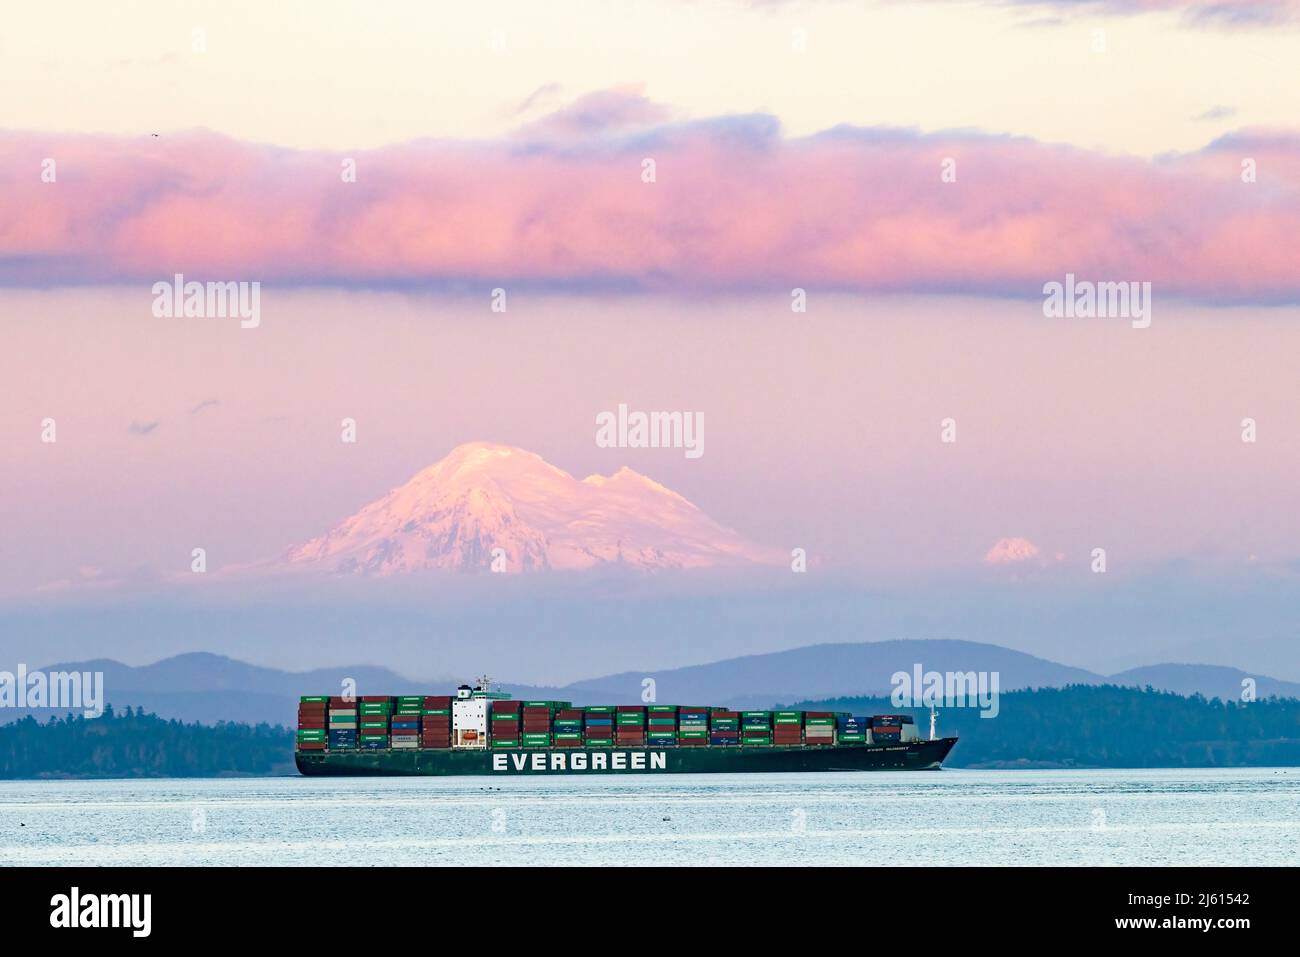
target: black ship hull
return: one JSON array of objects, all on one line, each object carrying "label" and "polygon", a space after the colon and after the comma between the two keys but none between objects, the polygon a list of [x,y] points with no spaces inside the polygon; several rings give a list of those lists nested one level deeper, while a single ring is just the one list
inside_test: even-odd
[{"label": "black ship hull", "polygon": [[859,745],[783,747],[558,748],[450,750],[347,750],[295,752],[298,770],[306,776],[410,776],[644,773],[727,773],[834,772],[938,769],[958,739],[942,738],[937,740],[878,746]]}]

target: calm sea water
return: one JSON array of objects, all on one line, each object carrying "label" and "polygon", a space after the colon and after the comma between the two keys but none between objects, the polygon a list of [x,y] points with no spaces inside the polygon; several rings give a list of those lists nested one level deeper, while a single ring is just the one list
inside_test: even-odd
[{"label": "calm sea water", "polygon": [[632,864],[1003,865],[1300,864],[1300,768],[1223,770],[963,771],[833,774],[472,778],[338,779],[274,778],[211,780],[0,782],[0,863],[44,865],[435,864]]}]

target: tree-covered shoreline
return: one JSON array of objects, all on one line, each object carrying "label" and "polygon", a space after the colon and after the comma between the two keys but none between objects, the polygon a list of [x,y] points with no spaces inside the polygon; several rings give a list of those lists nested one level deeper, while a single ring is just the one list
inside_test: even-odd
[{"label": "tree-covered shoreline", "polygon": [[[1008,692],[1000,696],[998,717],[984,720],[975,709],[940,709],[939,733],[961,738],[946,764],[952,768],[1083,768],[1300,767],[1300,699],[1276,698],[1244,703],[1118,686],[1076,685],[1071,687]],[[76,714],[42,721],[29,717],[0,726],[0,779],[43,779],[262,776],[294,773],[292,729],[266,724],[221,723],[210,725],[169,720],[128,707],[118,711],[109,706],[102,717],[91,720]],[[800,709],[847,711],[857,714],[912,712],[923,736],[928,733],[928,710],[897,708],[887,698],[841,698],[790,704]]]},{"label": "tree-covered shoreline", "polygon": [[202,777],[285,774],[293,772],[293,731],[268,724],[250,725],[226,722],[210,725],[169,720],[128,707],[119,712],[108,706],[100,718],[89,719],[77,714],[40,721],[30,716],[0,726],[0,779],[24,779]]}]

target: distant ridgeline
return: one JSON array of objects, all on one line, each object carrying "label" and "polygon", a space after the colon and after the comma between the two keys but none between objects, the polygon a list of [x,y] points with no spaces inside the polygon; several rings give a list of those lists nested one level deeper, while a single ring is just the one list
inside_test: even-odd
[{"label": "distant ridgeline", "polygon": [[[1045,767],[1181,767],[1300,766],[1300,698],[1273,698],[1244,703],[1180,696],[1175,693],[1105,685],[1076,685],[1063,688],[1015,691],[1001,694],[998,717],[982,718],[974,708],[939,708],[938,731],[940,735],[961,738],[945,764],[950,767],[985,768]],[[928,709],[896,708],[887,698],[844,698],[800,702],[788,707],[848,711],[857,714],[911,712],[923,737],[929,733]]]},{"label": "distant ridgeline", "polygon": [[117,713],[110,705],[99,718],[89,719],[77,714],[65,718],[53,717],[42,723],[31,716],[0,726],[0,779],[27,778],[209,777],[227,775],[261,775],[293,773],[293,731],[280,727],[226,723],[209,726],[184,723],[126,709]]},{"label": "distant ridgeline", "polygon": [[[939,709],[938,732],[961,738],[946,764],[957,768],[1300,766],[1300,699],[1268,699],[1246,704],[1115,686],[1080,686],[1001,694],[998,717],[982,720],[977,709]],[[0,778],[89,777],[188,777],[293,773],[293,731],[279,726],[226,723],[211,725],[188,724],[130,710],[115,711],[110,705],[101,718],[53,718],[43,723],[30,717],[0,726]],[[804,710],[840,710],[859,714],[911,712],[923,737],[928,731],[928,710],[897,708],[886,698],[841,698],[790,705]]]}]

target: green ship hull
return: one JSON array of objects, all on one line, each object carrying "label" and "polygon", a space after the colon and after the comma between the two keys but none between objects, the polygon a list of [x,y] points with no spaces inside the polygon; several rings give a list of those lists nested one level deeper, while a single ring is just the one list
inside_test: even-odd
[{"label": "green ship hull", "polygon": [[296,751],[297,769],[306,776],[367,776],[470,775],[491,776],[524,774],[687,773],[747,773],[910,770],[938,769],[958,739],[942,738],[936,740],[877,746],[863,745],[774,747],[555,748],[450,750],[364,750]]}]

